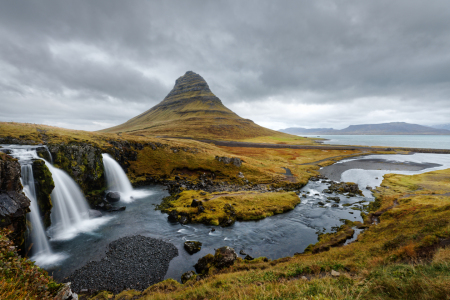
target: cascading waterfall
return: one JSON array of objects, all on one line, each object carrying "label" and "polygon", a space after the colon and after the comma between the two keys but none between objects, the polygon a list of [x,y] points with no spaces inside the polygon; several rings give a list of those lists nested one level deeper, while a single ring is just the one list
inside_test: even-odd
[{"label": "cascading waterfall", "polygon": [[27,216],[31,224],[31,228],[30,235],[32,243],[31,251],[31,260],[36,261],[37,264],[41,266],[51,265],[65,258],[65,256],[61,254],[57,254],[53,253],[48,241],[39,212],[39,210],[36,196],[35,183],[33,174],[32,163],[32,159],[39,159],[35,149],[33,148],[28,148],[22,147],[18,149],[11,148],[11,155],[19,160],[21,167],[21,180],[23,187],[23,191],[30,200],[30,212]]},{"label": "cascading waterfall", "polygon": [[67,239],[73,237],[78,232],[83,230],[84,222],[89,220],[89,206],[81,191],[73,179],[65,172],[52,166],[50,163],[46,162],[46,165],[51,173],[55,184],[55,187],[51,194],[53,206],[51,217],[52,225],[49,231],[54,239]]},{"label": "cascading waterfall", "polygon": [[106,176],[108,189],[112,191],[118,191],[121,195],[121,199],[127,202],[131,200],[132,198],[133,189],[131,184],[128,178],[125,173],[121,167],[110,155],[106,154],[102,154],[104,167]]}]

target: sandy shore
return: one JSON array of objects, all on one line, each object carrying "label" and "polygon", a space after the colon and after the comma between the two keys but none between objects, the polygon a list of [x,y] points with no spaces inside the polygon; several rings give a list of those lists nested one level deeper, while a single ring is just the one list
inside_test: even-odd
[{"label": "sandy shore", "polygon": [[336,181],[340,181],[342,173],[348,170],[353,169],[374,170],[407,171],[419,171],[424,169],[436,167],[441,166],[440,164],[431,163],[397,162],[393,162],[381,159],[360,159],[341,163],[337,163],[323,168],[320,171],[321,174],[332,180]]}]

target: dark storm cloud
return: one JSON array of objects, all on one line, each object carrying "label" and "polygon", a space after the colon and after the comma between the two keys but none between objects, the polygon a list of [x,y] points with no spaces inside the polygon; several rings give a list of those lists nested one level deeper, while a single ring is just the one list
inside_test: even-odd
[{"label": "dark storm cloud", "polygon": [[190,69],[201,74],[224,103],[240,115],[272,128],[293,126],[336,127],[365,122],[406,121],[425,124],[445,123],[450,109],[450,4],[446,1],[379,1],[90,1],[27,1],[3,1],[0,5],[0,98],[2,105],[0,120],[25,121],[85,129],[98,129],[123,122],[156,104],[170,91],[176,79]]}]

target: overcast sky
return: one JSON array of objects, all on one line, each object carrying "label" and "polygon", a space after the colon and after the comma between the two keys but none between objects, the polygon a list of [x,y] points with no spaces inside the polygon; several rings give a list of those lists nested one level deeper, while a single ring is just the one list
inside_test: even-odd
[{"label": "overcast sky", "polygon": [[292,127],[327,127],[342,128],[355,124],[402,121],[426,125],[450,123],[450,1],[386,0],[358,1],[208,1],[98,1],[40,1],[0,0],[0,121],[30,122],[78,129],[97,130],[122,123],[160,102],[171,90],[176,79],[189,70],[199,73],[225,105],[241,116],[273,129]]}]

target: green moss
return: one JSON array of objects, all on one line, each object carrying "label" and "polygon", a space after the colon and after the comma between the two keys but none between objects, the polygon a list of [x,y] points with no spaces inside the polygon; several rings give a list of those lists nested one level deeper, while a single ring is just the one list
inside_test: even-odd
[{"label": "green moss", "polygon": [[51,198],[51,194],[55,186],[50,170],[48,169],[43,160],[35,160],[33,163],[33,175],[35,180],[35,184],[37,201],[42,219],[44,227],[48,228],[51,224],[50,212],[53,206]]}]

